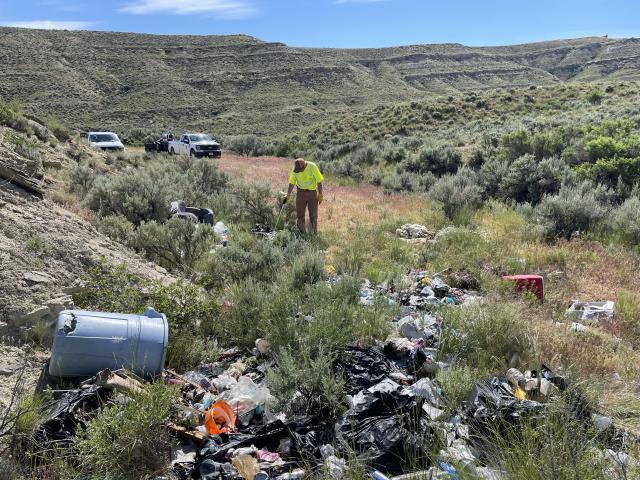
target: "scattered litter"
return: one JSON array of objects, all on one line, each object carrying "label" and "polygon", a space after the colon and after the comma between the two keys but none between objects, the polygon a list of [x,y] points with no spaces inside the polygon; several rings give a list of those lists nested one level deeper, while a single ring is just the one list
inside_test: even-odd
[{"label": "scattered litter", "polygon": [[207,208],[192,207],[188,207],[184,201],[172,201],[170,208],[170,212],[173,217],[192,221],[213,226],[214,222],[214,215],[212,210]]},{"label": "scattered litter", "polygon": [[575,322],[571,322],[571,330],[575,332],[583,333],[587,333],[591,331],[591,328],[580,323]]},{"label": "scattered litter", "polygon": [[271,227],[260,224],[256,224],[252,227],[251,231],[255,236],[267,239],[271,239],[275,238],[276,234]]},{"label": "scattered litter", "polygon": [[410,243],[425,243],[435,237],[435,233],[431,231],[426,227],[422,225],[416,224],[405,224],[396,230],[396,233],[399,238]]},{"label": "scattered litter", "polygon": [[229,232],[227,227],[223,222],[219,221],[214,225],[214,233],[219,237],[220,237],[222,247],[223,246],[227,246],[228,244],[228,236]]},{"label": "scattered litter", "polygon": [[542,276],[538,275],[508,275],[502,277],[503,280],[515,282],[515,288],[517,292],[532,292],[541,302],[544,301],[544,280]]},{"label": "scattered litter", "polygon": [[594,322],[609,321],[613,318],[615,311],[615,302],[611,301],[593,302],[588,302],[574,301],[570,307],[566,312],[567,315],[584,322]]}]

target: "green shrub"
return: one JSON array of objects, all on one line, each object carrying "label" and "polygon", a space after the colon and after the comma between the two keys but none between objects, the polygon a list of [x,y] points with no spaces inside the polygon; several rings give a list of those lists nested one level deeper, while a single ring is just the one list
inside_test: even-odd
[{"label": "green shrub", "polygon": [[198,159],[190,163],[186,171],[186,175],[184,179],[184,187],[181,188],[180,198],[194,205],[205,205],[211,196],[223,193],[229,185],[229,178],[227,174],[221,171],[213,161],[206,159]]},{"label": "green shrub", "polygon": [[315,415],[327,420],[336,419],[345,409],[345,402],[344,381],[333,374],[333,356],[322,348],[313,355],[305,350],[300,351],[284,350],[278,354],[276,359],[277,367],[268,370],[269,386],[273,395],[280,400],[280,408],[289,414],[298,415]]},{"label": "green shrub", "polygon": [[607,159],[618,156],[626,156],[627,152],[627,147],[623,141],[615,138],[609,137],[601,136],[590,140],[585,143],[584,148],[588,156],[588,160],[592,163],[602,159]]},{"label": "green shrub", "polygon": [[55,118],[51,118],[48,122],[48,127],[59,142],[67,142],[71,139],[72,135],[69,129],[62,124],[59,120]]},{"label": "green shrub", "polygon": [[240,182],[234,185],[232,193],[232,208],[233,220],[245,222],[251,224],[261,224],[270,226],[275,224],[275,215],[274,208],[277,203],[276,198],[269,184]]},{"label": "green shrub", "polygon": [[563,186],[557,195],[546,195],[535,209],[535,216],[538,222],[543,226],[548,237],[559,237],[570,238],[574,232],[586,232],[598,228],[607,215],[608,209],[597,196],[593,189],[587,184],[575,187]]},{"label": "green shrub", "polygon": [[507,159],[512,161],[526,154],[532,153],[532,135],[526,130],[520,129],[504,135],[501,140],[501,145]]},{"label": "green shrub", "polygon": [[640,198],[636,197],[631,197],[624,202],[615,212],[613,218],[613,227],[616,233],[625,241],[634,245],[640,245]]},{"label": "green shrub", "polygon": [[149,177],[133,172],[126,172],[122,174],[108,177],[102,176],[96,178],[91,189],[88,193],[85,201],[88,207],[101,215],[120,215],[125,217],[131,222],[137,225],[149,220],[163,221],[168,218],[170,202],[174,199],[172,194],[175,190],[175,185],[171,185],[168,181],[160,183]]},{"label": "green shrub", "polygon": [[44,420],[44,416],[42,410],[46,406],[47,400],[46,396],[35,394],[28,394],[24,393],[17,398],[17,403],[15,413],[16,419],[14,428],[15,434],[31,434],[36,426],[37,426]]},{"label": "green shrub", "polygon": [[98,230],[109,237],[113,240],[124,245],[129,245],[133,240],[135,232],[135,228],[133,224],[123,216],[108,216],[100,218],[98,225]]},{"label": "green shrub", "polygon": [[188,220],[177,218],[172,218],[162,225],[153,221],[142,223],[136,231],[131,242],[132,246],[137,250],[144,253],[146,257],[168,269],[184,269],[191,270],[195,265],[213,246],[215,239],[215,234],[211,226],[197,223]]},{"label": "green shrub", "polygon": [[526,306],[507,303],[492,303],[484,305],[467,307],[460,309],[443,309],[444,320],[439,352],[441,358],[455,358],[459,360],[465,360],[467,365],[482,371],[500,371],[509,367],[515,357],[524,362],[534,358],[534,348],[531,323],[526,318]]},{"label": "green shrub", "polygon": [[432,198],[442,203],[444,212],[449,218],[453,218],[457,213],[464,209],[471,209],[476,208],[481,204],[482,198],[482,189],[479,185],[477,174],[472,170],[463,167],[456,175],[447,175],[440,178],[429,190],[428,195]]},{"label": "green shrub", "polygon": [[415,173],[424,174],[429,172],[437,176],[440,176],[449,173],[455,173],[461,165],[462,160],[459,151],[449,146],[442,146],[438,147],[429,147],[424,149],[416,156],[410,157],[399,165],[399,170]]},{"label": "green shrub", "polygon": [[587,93],[585,98],[589,103],[594,104],[600,104],[601,102],[604,98],[604,93],[598,88],[594,88]]},{"label": "green shrub", "polygon": [[248,135],[230,136],[225,138],[224,144],[225,148],[246,157],[252,157],[266,155],[270,154],[273,150],[273,147],[264,140],[257,136],[252,134],[246,134]]},{"label": "green shrub", "polygon": [[133,394],[129,402],[104,407],[88,424],[86,431],[81,434],[73,446],[77,454],[78,468],[84,478],[99,478],[107,480],[126,480],[149,477],[163,473],[171,460],[171,448],[173,441],[164,424],[178,395],[177,388],[159,383],[144,386],[140,393]]},{"label": "green shrub", "polygon": [[232,306],[223,323],[220,338],[224,339],[226,345],[245,347],[253,347],[256,339],[262,336],[265,328],[264,321],[265,306],[270,301],[266,290],[257,285],[253,279],[249,278],[231,288],[230,299]]},{"label": "green shrub", "polygon": [[592,180],[597,183],[610,187],[615,187],[619,181],[628,186],[631,186],[640,181],[640,157],[631,158],[613,157],[615,158],[602,159],[598,160],[593,164],[582,164],[575,168],[576,173],[581,177]]},{"label": "green shrub", "polygon": [[16,103],[12,102],[5,102],[0,99],[0,125],[10,126],[20,115],[20,108]]},{"label": "green shrub", "polygon": [[144,282],[138,277],[129,272],[126,264],[113,266],[102,260],[95,266],[89,269],[85,277],[85,284],[81,291],[73,295],[74,302],[77,307],[83,309],[107,312],[140,313],[145,309],[145,301],[142,291]]},{"label": "green shrub", "polygon": [[321,252],[309,251],[297,256],[294,262],[291,273],[291,285],[295,288],[301,288],[305,285],[313,284],[323,279],[325,275],[325,260],[324,256]]},{"label": "green shrub", "polygon": [[208,288],[220,288],[226,285],[241,281],[246,278],[251,277],[259,283],[270,283],[274,281],[279,270],[284,265],[285,257],[282,249],[270,242],[258,240],[253,235],[237,233],[234,237],[234,241],[228,247],[216,250],[214,254],[207,257],[202,268],[202,283]]},{"label": "green shrub", "polygon": [[28,251],[35,252],[45,252],[48,248],[48,243],[45,237],[38,235],[33,235],[27,239],[26,243],[26,247]]},{"label": "green shrub", "polygon": [[90,167],[83,165],[79,165],[72,167],[69,171],[69,179],[67,185],[67,190],[73,193],[77,193],[81,199],[84,199],[93,186],[96,178],[96,173]]}]

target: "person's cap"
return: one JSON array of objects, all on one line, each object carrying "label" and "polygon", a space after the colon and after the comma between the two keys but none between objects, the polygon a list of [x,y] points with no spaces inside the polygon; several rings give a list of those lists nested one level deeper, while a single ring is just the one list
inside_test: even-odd
[{"label": "person's cap", "polygon": [[303,171],[304,169],[305,163],[304,159],[300,158],[299,158],[295,160],[294,168],[294,172],[297,173],[299,173]]}]

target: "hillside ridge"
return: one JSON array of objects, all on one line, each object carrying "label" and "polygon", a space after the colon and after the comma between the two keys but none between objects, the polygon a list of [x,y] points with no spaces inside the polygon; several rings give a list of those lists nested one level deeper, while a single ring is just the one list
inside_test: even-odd
[{"label": "hillside ridge", "polygon": [[497,47],[469,47],[458,44],[409,45],[400,47],[347,49],[292,47],[276,42],[267,42],[245,35],[217,36],[167,36],[113,32],[29,30],[4,27],[0,29],[0,61],[5,67],[0,74],[0,98],[20,101],[26,112],[57,116],[75,129],[107,128],[122,132],[133,129],[198,128],[221,134],[252,133],[271,135],[289,132],[345,113],[398,102],[471,91],[609,79],[632,80],[640,76],[640,40],[593,37]]}]

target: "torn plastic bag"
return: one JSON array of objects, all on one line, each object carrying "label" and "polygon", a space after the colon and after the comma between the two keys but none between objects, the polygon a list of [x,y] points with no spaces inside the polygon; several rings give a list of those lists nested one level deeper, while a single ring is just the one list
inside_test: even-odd
[{"label": "torn plastic bag", "polygon": [[353,449],[358,456],[365,461],[368,467],[392,473],[402,473],[406,467],[410,464],[409,460],[423,457],[427,454],[433,441],[433,432],[427,419],[419,414],[408,413],[403,415],[379,416],[360,419],[345,419],[339,429],[339,446],[345,453]]},{"label": "torn plastic bag", "polygon": [[513,420],[519,417],[524,413],[539,411],[545,406],[538,402],[526,400],[518,400],[509,382],[506,378],[496,377],[475,384],[470,394],[467,409],[469,416],[477,420],[493,421],[498,419]]},{"label": "torn plastic bag", "polygon": [[242,480],[242,478],[234,467],[228,463],[222,463],[211,460],[203,460],[194,470],[191,477],[203,480]]},{"label": "torn plastic bag", "polygon": [[[290,421],[286,424],[279,420],[270,423],[258,429],[254,433],[236,434],[213,436],[198,453],[194,472],[198,471],[199,465],[207,460],[215,462],[225,462],[231,449],[237,450],[239,448],[254,446],[259,449],[266,449],[272,452],[278,451],[283,440],[289,440],[284,443],[291,444],[291,452],[287,452],[287,456],[310,458],[320,458],[320,447],[328,443],[333,443],[334,439],[333,426],[322,423],[314,417],[304,417]],[[194,476],[198,479],[204,477]]]},{"label": "torn plastic bag", "polygon": [[33,438],[36,446],[40,449],[53,447],[52,443],[63,445],[73,441],[79,428],[84,429],[86,425],[83,417],[103,404],[110,394],[110,390],[92,385],[87,388],[67,392],[61,397],[48,414],[48,418],[35,429]]},{"label": "torn plastic bag", "polygon": [[414,396],[403,395],[397,391],[392,392],[378,391],[371,392],[365,391],[358,394],[359,400],[344,416],[339,426],[338,443],[340,449],[345,455],[352,449],[363,458],[369,467],[401,474],[408,458],[417,458],[429,448],[433,440],[433,432],[428,419],[422,410],[422,400]]},{"label": "torn plastic bag", "polygon": [[369,388],[379,383],[387,377],[394,369],[390,362],[386,358],[381,350],[374,348],[361,348],[353,346],[344,348],[339,351],[333,364],[334,373],[338,376],[343,376],[345,383],[345,389],[347,393],[352,395],[363,389]]},{"label": "torn plastic bag", "polygon": [[413,375],[420,371],[428,360],[435,362],[435,358],[437,350],[433,348],[427,348],[424,341],[420,340],[412,342],[406,339],[392,339],[384,345],[384,352],[387,357],[395,362],[398,367]]}]

